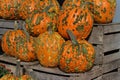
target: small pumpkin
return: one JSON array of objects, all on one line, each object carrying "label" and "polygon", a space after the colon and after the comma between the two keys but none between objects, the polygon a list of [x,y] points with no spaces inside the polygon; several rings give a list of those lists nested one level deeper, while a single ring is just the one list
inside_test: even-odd
[{"label": "small pumpkin", "polygon": [[16,40],[15,53],[17,54],[17,58],[18,58],[22,61],[27,61],[27,62],[36,60],[35,48],[34,43],[34,38],[30,36],[29,35],[25,29],[23,25],[24,30],[23,33],[24,33],[24,37],[17,37],[15,38]]},{"label": "small pumpkin", "polygon": [[18,79],[23,80],[33,80],[31,76],[26,74],[27,75],[23,75]]},{"label": "small pumpkin", "polygon": [[115,1],[117,0],[90,0],[92,1],[89,0],[89,1],[94,3],[94,6],[93,4],[91,8],[93,9],[91,9],[93,13],[94,17],[95,24],[96,23],[103,24],[107,23],[111,23],[115,15],[117,2]]},{"label": "small pumpkin", "polygon": [[66,31],[67,29],[71,30],[76,37],[76,38],[83,39],[87,38],[90,33],[93,26],[93,18],[91,12],[90,12],[84,2],[83,4],[82,2],[81,6],[71,6],[70,8],[62,10],[59,15],[58,26],[58,31],[64,38],[69,39],[70,39],[70,38]]},{"label": "small pumpkin", "polygon": [[59,65],[58,65],[61,71],[62,70],[64,72],[68,73],[72,73],[85,72],[91,69],[93,66],[95,59],[95,51],[93,46],[85,40],[79,40],[81,39],[76,40],[72,35],[71,37],[71,31],[69,30],[67,30],[69,34],[70,35],[72,40],[69,40],[64,43],[63,44],[61,48],[61,55],[59,59]]},{"label": "small pumpkin", "polygon": [[15,50],[16,44],[17,39],[15,38],[25,37],[25,36],[22,30],[9,30],[7,31],[3,34],[2,39],[1,46],[4,53],[11,56],[16,56]]},{"label": "small pumpkin", "polygon": [[65,41],[58,32],[51,31],[47,31],[43,33],[38,36],[36,40],[36,48],[37,46],[36,51],[37,57],[41,65],[45,67],[56,67],[58,64],[58,58],[60,54],[59,53],[62,43],[65,42]]}]

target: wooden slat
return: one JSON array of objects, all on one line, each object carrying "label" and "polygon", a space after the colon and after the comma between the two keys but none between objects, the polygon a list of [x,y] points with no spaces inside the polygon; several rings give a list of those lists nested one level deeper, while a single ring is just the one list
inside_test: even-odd
[{"label": "wooden slat", "polygon": [[110,72],[112,73],[105,74],[102,76],[103,80],[120,80],[120,73],[118,72]]},{"label": "wooden slat", "polygon": [[103,44],[103,27],[101,26],[94,26],[91,34],[90,35],[89,39],[88,40],[90,43],[95,44]]},{"label": "wooden slat", "polygon": [[102,65],[103,74],[104,73],[106,73],[115,69],[119,68],[120,64],[120,60],[115,60],[117,61],[113,61],[109,63],[105,64]]},{"label": "wooden slat", "polygon": [[14,22],[1,22],[0,20],[0,27],[5,28],[14,28]]},{"label": "wooden slat", "polygon": [[[41,72],[46,73],[53,75],[57,75],[61,76],[59,75],[64,76],[70,76],[71,78],[74,77],[74,78],[77,77],[80,79],[78,80],[89,80],[101,75],[102,73],[102,69],[98,66],[94,66],[90,71],[83,73],[68,73],[70,74],[66,73],[65,73],[61,71],[57,68],[47,68],[43,67],[40,65],[33,65],[35,66],[30,66],[31,69],[32,67],[32,69],[40,72],[41,74]],[[88,77],[88,75],[89,75],[89,76]]]},{"label": "wooden slat", "polygon": [[120,22],[119,24],[109,25],[104,26],[104,34],[108,33],[119,32],[120,32]]},{"label": "wooden slat", "polygon": [[108,63],[112,61],[114,61],[120,59],[120,52],[118,52],[108,55],[104,56],[103,59],[103,63]]},{"label": "wooden slat", "polygon": [[[8,62],[11,63],[16,64],[16,58],[8,56],[7,57],[4,53],[3,55],[0,55],[0,61]],[[38,61],[28,62],[22,62],[21,60],[20,64],[23,65],[30,65],[28,66],[38,64],[40,63]]]},{"label": "wooden slat", "polygon": [[95,52],[96,53],[95,58],[95,63],[93,64],[100,65],[98,64],[103,64],[103,56],[104,58],[103,49],[103,45],[96,45],[98,46],[94,46]]},{"label": "wooden slat", "polygon": [[103,51],[105,52],[113,50],[118,49],[120,48],[120,33],[117,34],[107,35],[104,36],[104,40],[103,45],[104,46]]}]

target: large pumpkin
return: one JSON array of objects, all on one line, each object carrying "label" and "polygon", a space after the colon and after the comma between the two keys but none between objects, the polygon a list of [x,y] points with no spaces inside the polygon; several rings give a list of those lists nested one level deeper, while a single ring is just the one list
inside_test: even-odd
[{"label": "large pumpkin", "polygon": [[92,0],[91,2],[95,3],[94,4],[91,10],[92,10],[94,17],[94,21],[97,23],[111,23],[114,17],[116,9],[116,7],[117,3],[116,5],[116,0]]},{"label": "large pumpkin", "polygon": [[70,8],[62,10],[59,15],[58,30],[58,31],[64,38],[69,39],[69,37],[66,31],[67,29],[71,30],[76,37],[80,39],[83,38],[81,39],[85,38],[83,39],[87,38],[90,33],[93,26],[93,19],[91,13],[85,5],[81,5],[83,6],[73,6],[73,7],[71,6]]},{"label": "large pumpkin", "polygon": [[61,49],[61,53],[60,51],[61,55],[59,61],[59,66],[60,70],[61,70],[68,73],[84,72],[90,70],[92,67],[94,63],[95,57],[95,52],[93,46],[85,40],[80,40],[80,39],[76,41],[75,40],[77,39],[72,39],[72,41],[70,40],[66,41],[62,46]]},{"label": "large pumpkin", "polygon": [[58,64],[58,59],[60,54],[59,53],[61,46],[64,41],[64,39],[56,32],[50,32],[46,31],[46,32],[39,35],[36,40],[36,48],[37,50],[36,51],[37,57],[41,65],[45,67],[56,67]]}]

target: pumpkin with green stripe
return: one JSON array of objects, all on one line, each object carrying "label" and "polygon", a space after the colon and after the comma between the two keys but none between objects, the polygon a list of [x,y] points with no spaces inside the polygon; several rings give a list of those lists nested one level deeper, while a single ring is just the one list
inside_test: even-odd
[{"label": "pumpkin with green stripe", "polygon": [[2,40],[1,44],[3,52],[8,55],[12,56],[16,56],[17,54],[15,52],[16,45],[16,41],[19,40],[20,37],[25,37],[25,36],[22,30],[9,30],[5,32],[2,37]]},{"label": "pumpkin with green stripe", "polygon": [[81,6],[70,6],[70,8],[64,9],[60,12],[59,16],[58,25],[58,31],[64,38],[69,39],[70,39],[66,31],[67,29],[71,30],[76,37],[80,39],[84,39],[87,38],[91,31],[93,24],[93,18],[90,11],[88,9],[85,4],[87,3],[82,3]]},{"label": "pumpkin with green stripe", "polygon": [[37,57],[41,65],[45,67],[57,67],[58,63],[58,59],[60,55],[59,52],[61,47],[63,43],[64,41],[65,43],[65,41],[58,32],[55,32],[51,30],[49,31],[47,31],[39,35],[36,40],[36,49],[35,47],[36,51],[35,49],[37,56]]},{"label": "pumpkin with green stripe", "polygon": [[[93,66],[95,59],[95,53],[94,48],[90,43],[85,40],[83,40],[77,39],[76,41],[75,36],[74,38],[72,34],[71,38],[72,39],[67,41],[62,45],[60,53],[61,53],[60,56],[59,61],[59,65],[58,65],[60,69],[61,70],[68,73],[74,73],[85,72],[91,69]],[[68,34],[71,35],[71,32]]]}]

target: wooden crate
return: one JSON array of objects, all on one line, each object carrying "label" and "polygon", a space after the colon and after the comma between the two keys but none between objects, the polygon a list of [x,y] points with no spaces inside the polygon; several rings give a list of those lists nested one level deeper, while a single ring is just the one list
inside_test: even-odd
[{"label": "wooden crate", "polygon": [[[120,45],[120,23],[112,23],[110,24],[100,24],[102,25],[95,24],[91,33],[87,40],[91,43],[92,43],[95,49],[96,55],[96,59],[94,65],[94,66],[90,71],[83,73],[77,73],[71,74],[65,73],[61,71],[57,68],[46,68],[41,66],[37,61],[35,62],[27,63],[21,62],[21,64],[22,68],[26,70],[29,69],[31,70],[31,74],[32,72],[38,79],[35,80],[103,80],[107,79],[108,76],[112,75],[119,74],[119,71],[114,73],[115,72],[111,73],[110,72],[119,68],[120,64],[120,51],[119,53]],[[2,38],[2,34],[7,30],[15,28],[14,27],[14,21],[8,20],[0,20],[0,35]],[[4,63],[15,64],[16,64],[16,59],[12,57],[9,57],[4,55],[0,55],[0,62]],[[14,64],[13,66],[15,66]]]}]

